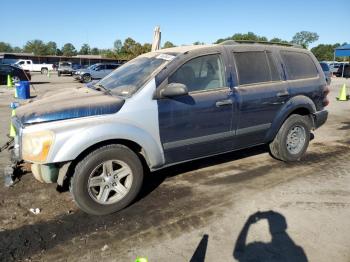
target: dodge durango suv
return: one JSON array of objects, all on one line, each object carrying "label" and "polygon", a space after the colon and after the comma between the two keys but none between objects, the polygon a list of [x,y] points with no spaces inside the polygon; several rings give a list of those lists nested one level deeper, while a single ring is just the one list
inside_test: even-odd
[{"label": "dodge durango suv", "polygon": [[328,113],[325,109],[328,103],[327,95],[329,91],[322,68],[311,52],[298,47],[255,43],[240,43],[229,41],[218,45],[184,46],[161,50],[141,55],[125,64],[89,88],[76,88],[39,99],[19,107],[12,121],[16,130],[15,144],[12,159],[18,163],[22,160],[31,163],[33,176],[41,182],[62,184],[68,183],[75,202],[85,212],[97,215],[109,214],[125,207],[133,201],[142,187],[145,170],[153,171],[180,163],[259,145],[268,144],[273,157],[282,161],[290,162],[300,160],[306,151],[309,144],[311,133],[326,122]]}]

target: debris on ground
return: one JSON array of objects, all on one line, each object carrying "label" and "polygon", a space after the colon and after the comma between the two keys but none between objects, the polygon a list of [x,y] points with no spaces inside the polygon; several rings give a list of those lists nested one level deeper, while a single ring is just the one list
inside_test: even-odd
[{"label": "debris on ground", "polygon": [[34,214],[36,215],[40,214],[41,210],[38,208],[30,208],[29,211]]},{"label": "debris on ground", "polygon": [[109,246],[105,244],[101,249],[102,252],[107,251],[105,250],[109,249]]}]

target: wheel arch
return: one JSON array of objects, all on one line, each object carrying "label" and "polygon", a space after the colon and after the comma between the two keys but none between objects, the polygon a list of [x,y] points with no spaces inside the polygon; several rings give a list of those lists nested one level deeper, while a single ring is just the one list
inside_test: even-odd
[{"label": "wheel arch", "polygon": [[312,122],[312,126],[314,126],[312,114],[316,112],[316,107],[313,101],[307,96],[300,95],[292,98],[280,109],[271,125],[271,126],[265,138],[265,142],[268,143],[272,141],[276,135],[283,124],[289,116],[293,114],[304,115],[309,115]]},{"label": "wheel arch", "polygon": [[98,142],[90,146],[85,149],[73,160],[63,164],[61,168],[68,164],[65,169],[60,172],[57,180],[57,184],[62,187],[66,181],[67,182],[74,174],[75,168],[79,162],[83,160],[87,155],[101,147],[108,145],[117,144],[125,146],[131,150],[137,155],[145,169],[149,169],[151,164],[149,159],[145,151],[142,146],[135,142],[127,139],[110,139]]}]

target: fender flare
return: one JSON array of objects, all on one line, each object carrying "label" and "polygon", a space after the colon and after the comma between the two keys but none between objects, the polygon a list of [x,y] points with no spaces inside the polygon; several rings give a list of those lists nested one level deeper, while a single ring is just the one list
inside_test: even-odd
[{"label": "fender flare", "polygon": [[88,127],[83,129],[79,132],[77,132],[63,143],[53,156],[50,162],[55,163],[71,161],[75,159],[83,152],[89,148],[99,143],[110,140],[127,140],[138,144],[142,149],[149,167],[152,168],[163,165],[165,163],[163,149],[160,143],[157,143],[156,139],[150,134],[134,125],[122,123],[115,124],[111,123],[105,123],[99,125]]},{"label": "fender flare", "polygon": [[271,125],[271,126],[265,137],[265,142],[269,142],[272,141],[277,134],[282,125],[291,113],[296,110],[301,109],[305,109],[311,114],[315,113],[317,111],[314,103],[309,97],[302,95],[297,95],[299,96],[295,96],[286,102],[279,111]]}]

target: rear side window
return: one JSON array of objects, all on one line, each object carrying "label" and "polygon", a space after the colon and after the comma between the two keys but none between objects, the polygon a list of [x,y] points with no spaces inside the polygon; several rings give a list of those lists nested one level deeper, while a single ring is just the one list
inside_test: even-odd
[{"label": "rear side window", "polygon": [[238,73],[239,84],[242,85],[261,83],[265,82],[278,81],[280,80],[279,74],[272,53],[263,51],[251,51],[247,52],[235,52],[234,55],[235,60]]},{"label": "rear side window", "polygon": [[315,77],[319,74],[318,73],[316,66],[310,56],[304,53],[293,52],[289,51],[281,51],[281,55],[286,67],[289,77],[290,80],[302,79]]},{"label": "rear side window", "polygon": [[106,65],[107,69],[108,69],[112,70],[117,68],[118,66],[119,65],[112,64],[108,64]]}]

